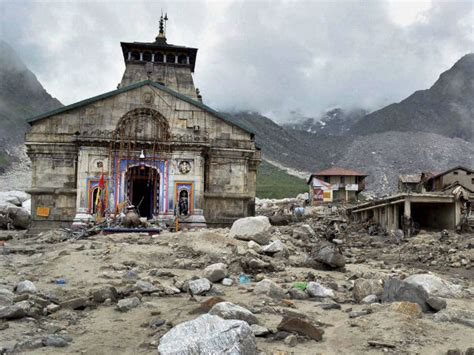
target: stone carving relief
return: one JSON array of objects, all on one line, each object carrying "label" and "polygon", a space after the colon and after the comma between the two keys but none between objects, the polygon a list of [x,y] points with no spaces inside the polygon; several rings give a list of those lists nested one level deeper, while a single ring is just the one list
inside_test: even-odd
[{"label": "stone carving relief", "polygon": [[181,174],[188,174],[191,170],[191,163],[188,161],[182,160],[178,165],[178,169]]}]

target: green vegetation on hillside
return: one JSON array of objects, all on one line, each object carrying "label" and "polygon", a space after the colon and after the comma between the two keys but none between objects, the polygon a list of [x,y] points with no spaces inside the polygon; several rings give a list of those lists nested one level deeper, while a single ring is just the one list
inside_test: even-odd
[{"label": "green vegetation on hillside", "polygon": [[287,172],[274,166],[263,160],[262,161],[257,172],[257,191],[256,193],[258,198],[265,198],[278,199],[288,197],[295,197],[300,193],[307,192],[308,188],[305,180],[299,178],[288,174]]}]

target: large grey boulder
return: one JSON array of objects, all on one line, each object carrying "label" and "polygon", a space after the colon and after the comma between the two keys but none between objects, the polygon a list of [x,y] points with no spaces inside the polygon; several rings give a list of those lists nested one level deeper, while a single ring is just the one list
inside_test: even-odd
[{"label": "large grey boulder", "polygon": [[216,282],[220,281],[226,277],[228,272],[227,270],[227,266],[223,263],[218,263],[207,266],[204,270],[204,277],[210,281],[212,282]]},{"label": "large grey boulder", "polygon": [[257,283],[255,287],[253,292],[256,294],[264,295],[273,298],[277,299],[281,299],[286,297],[286,292],[279,286],[276,283],[269,279],[263,279],[263,280]]},{"label": "large grey boulder", "polygon": [[394,278],[389,278],[385,283],[382,298],[382,302],[407,301],[419,304],[423,311],[426,312],[430,310],[430,307],[427,302],[429,295],[427,291],[423,287],[419,285],[409,283],[405,281]]},{"label": "large grey boulder", "polygon": [[334,291],[321,285],[320,283],[316,282],[309,282],[306,288],[306,291],[310,297],[314,297],[327,298],[327,297],[331,298],[335,297]]},{"label": "large grey boulder", "polygon": [[29,294],[33,294],[37,293],[37,289],[33,282],[32,282],[28,280],[23,280],[25,281],[21,281],[16,285],[15,290],[15,292],[18,294],[25,294],[25,293]]},{"label": "large grey boulder", "polygon": [[238,320],[225,320],[217,316],[206,314],[192,320],[179,324],[166,333],[160,340],[158,351],[160,355],[193,355],[204,354],[253,355],[257,353],[256,341],[251,328],[246,322]]},{"label": "large grey boulder", "polygon": [[13,191],[15,190],[11,191],[0,192],[0,205],[14,205],[20,207],[24,201],[30,199],[30,195],[22,191]]},{"label": "large grey boulder", "polygon": [[8,210],[7,211],[8,215],[12,221],[12,223],[15,228],[22,229],[27,229],[29,226],[31,221],[31,217],[29,212],[25,209],[21,207],[11,206],[6,209]]},{"label": "large grey boulder", "polygon": [[330,245],[324,245],[323,247],[317,248],[312,251],[311,255],[314,260],[318,262],[326,265],[332,268],[341,268],[345,266],[345,258],[336,246]]},{"label": "large grey boulder", "polygon": [[229,235],[232,238],[249,241],[252,240],[262,245],[268,244],[270,240],[270,236],[268,232],[271,227],[268,217],[262,216],[258,216],[256,217],[248,217],[239,219],[234,222],[231,228]]},{"label": "large grey boulder", "polygon": [[453,284],[434,275],[430,274],[415,274],[407,277],[404,281],[410,284],[420,286],[431,296],[443,297],[448,298],[458,298],[463,296],[463,291],[461,286]]},{"label": "large grey boulder", "polygon": [[210,281],[206,278],[201,278],[196,280],[192,280],[188,282],[188,287],[192,294],[195,295],[200,295],[205,293],[211,289],[212,285]]},{"label": "large grey boulder", "polygon": [[224,319],[235,319],[244,321],[251,325],[254,324],[258,324],[258,320],[252,312],[245,308],[234,304],[230,302],[222,302],[215,304],[209,312],[209,314],[218,316]]},{"label": "large grey boulder", "polygon": [[141,302],[140,301],[137,297],[131,297],[133,298],[128,298],[120,300],[118,302],[116,306],[117,311],[126,312],[130,310],[139,306]]},{"label": "large grey boulder", "polygon": [[352,291],[354,299],[358,304],[366,297],[370,295],[375,295],[380,298],[383,293],[383,288],[381,280],[371,279],[359,279],[355,279],[354,286]]}]

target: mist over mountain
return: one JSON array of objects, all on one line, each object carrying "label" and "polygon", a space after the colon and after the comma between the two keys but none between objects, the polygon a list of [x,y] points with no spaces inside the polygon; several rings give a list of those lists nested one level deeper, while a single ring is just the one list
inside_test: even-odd
[{"label": "mist over mountain", "polygon": [[474,71],[474,54],[468,54],[455,63],[453,67],[442,74],[430,89],[418,91],[399,103],[393,104],[368,114],[362,109],[345,110],[340,108],[330,109],[319,118],[308,118],[300,117],[293,122],[279,126],[267,118],[255,113],[241,113],[233,115],[257,131],[257,143],[261,145],[264,158],[294,169],[306,171],[314,171],[331,166],[344,166],[368,173],[368,188],[378,193],[389,193],[395,191],[398,174],[425,171],[439,171],[458,165],[474,166]]},{"label": "mist over mountain", "polygon": [[11,47],[5,42],[0,40],[0,148],[0,169],[15,160],[13,148],[23,143],[24,135],[28,128],[26,118],[60,107],[62,104],[45,90],[34,74],[30,71]]}]

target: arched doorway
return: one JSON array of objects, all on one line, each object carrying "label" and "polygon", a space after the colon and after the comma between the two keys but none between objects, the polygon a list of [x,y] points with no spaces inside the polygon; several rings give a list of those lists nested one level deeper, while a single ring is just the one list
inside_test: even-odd
[{"label": "arched doorway", "polygon": [[98,207],[96,203],[97,199],[98,191],[99,193],[99,188],[97,187],[93,190],[92,194],[92,198],[91,203],[92,203],[91,207],[92,209],[92,214],[96,214],[97,212],[97,207]]},{"label": "arched doorway", "polygon": [[127,182],[127,192],[129,201],[136,207],[139,213],[140,217],[145,217],[150,220],[159,208],[159,199],[160,177],[156,169],[145,166],[135,166],[128,169],[126,176]]}]

